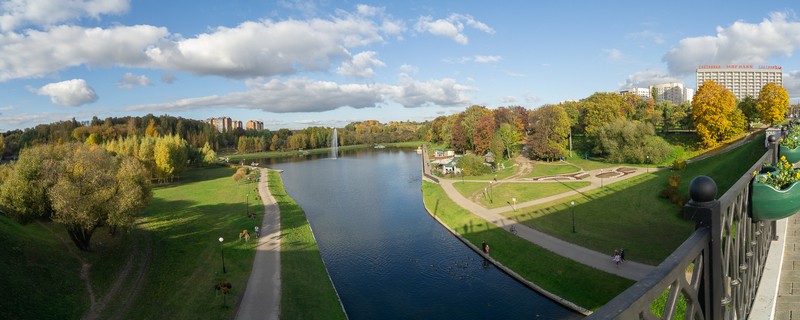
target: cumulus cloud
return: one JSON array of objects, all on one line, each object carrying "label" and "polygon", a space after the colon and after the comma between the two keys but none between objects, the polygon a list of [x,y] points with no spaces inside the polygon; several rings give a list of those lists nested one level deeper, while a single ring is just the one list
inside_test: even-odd
[{"label": "cumulus cloud", "polygon": [[373,67],[382,67],[386,65],[376,58],[377,53],[373,51],[366,51],[357,54],[350,59],[343,61],[339,68],[337,69],[337,73],[345,76],[365,78],[370,78],[374,76],[374,71]]},{"label": "cumulus cloud", "polygon": [[791,18],[785,13],[777,12],[771,14],[761,22],[756,24],[737,21],[726,28],[717,27],[716,36],[706,36],[686,38],[681,41],[664,55],[663,60],[667,63],[670,73],[674,75],[687,75],[695,72],[698,65],[713,64],[721,65],[732,64],[758,64],[767,62],[771,58],[777,56],[790,56],[800,45],[800,23]]},{"label": "cumulus cloud", "polygon": [[660,70],[651,69],[651,70],[642,71],[629,75],[625,82],[620,84],[620,89],[625,89],[637,87],[648,87],[652,85],[674,82],[683,82],[681,79],[671,76]]},{"label": "cumulus cloud", "polygon": [[30,25],[53,25],[58,23],[76,19],[83,17],[90,17],[98,20],[101,15],[110,14],[120,14],[129,11],[129,0],[91,0],[75,1],[53,0],[7,0],[0,3],[0,13],[0,31],[10,31],[22,27]]},{"label": "cumulus cloud", "polygon": [[281,113],[300,112],[322,112],[342,107],[363,108],[371,108],[390,101],[398,103],[409,108],[433,105],[444,106],[469,105],[470,97],[466,94],[477,89],[457,83],[454,79],[431,80],[426,82],[418,81],[402,74],[397,85],[379,84],[340,84],[332,82],[301,79],[292,79],[285,81],[274,79],[266,82],[248,81],[249,91],[235,92],[220,96],[215,95],[211,96],[182,99],[173,102],[133,106],[126,109],[130,111],[179,111],[208,108],[238,108],[257,109],[269,112]]},{"label": "cumulus cloud", "polygon": [[408,75],[412,75],[416,74],[419,70],[419,68],[415,66],[407,64],[402,64],[399,69],[402,74]]},{"label": "cumulus cloud", "polygon": [[783,78],[783,86],[791,98],[792,97],[796,97],[800,96],[800,71],[795,70],[788,73],[784,73]]},{"label": "cumulus cloud", "polygon": [[464,33],[465,25],[489,34],[494,34],[494,29],[468,15],[456,14],[451,14],[447,19],[438,19],[434,20],[432,16],[423,16],[419,18],[415,26],[416,32],[426,32],[434,35],[447,37],[460,44],[464,45],[468,44],[468,38]]},{"label": "cumulus cloud", "polygon": [[96,102],[98,97],[93,88],[88,85],[84,79],[73,79],[71,80],[48,84],[36,90],[35,93],[39,95],[45,95],[50,96],[52,103],[57,104],[71,106],[79,106],[84,104]]},{"label": "cumulus cloud", "polygon": [[21,33],[11,32],[0,38],[0,81],[48,75],[68,67],[83,65],[94,66],[116,66],[150,68],[187,72],[197,75],[213,75],[237,79],[286,75],[307,71],[326,71],[333,65],[350,58],[349,49],[384,41],[383,35],[403,31],[396,22],[393,27],[387,27],[387,18],[338,11],[336,16],[324,19],[269,21],[246,21],[234,27],[220,27],[187,39],[177,34],[170,34],[167,29],[147,25],[119,26],[108,28],[88,28],[64,25],[50,28],[44,31],[26,30]]},{"label": "cumulus cloud", "polygon": [[7,33],[0,37],[0,77],[0,81],[21,78],[37,77],[49,74],[65,68],[85,64],[91,66],[146,66],[150,64],[149,59],[144,53],[145,49],[165,38],[168,33],[166,29],[149,26],[119,26],[106,29],[63,25],[51,28],[46,31],[27,30],[23,33]]},{"label": "cumulus cloud", "polygon": [[131,89],[137,86],[148,86],[152,85],[152,84],[148,77],[144,75],[137,76],[131,73],[126,73],[117,83],[117,87],[124,89]]}]

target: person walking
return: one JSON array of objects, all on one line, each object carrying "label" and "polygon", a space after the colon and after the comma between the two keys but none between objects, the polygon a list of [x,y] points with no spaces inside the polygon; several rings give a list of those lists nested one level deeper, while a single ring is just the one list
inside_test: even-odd
[{"label": "person walking", "polygon": [[488,253],[488,245],[487,245],[485,240],[483,240],[482,245],[482,249],[483,253]]},{"label": "person walking", "polygon": [[625,252],[623,247],[621,250],[620,248],[620,258],[621,262],[624,262],[625,260]]},{"label": "person walking", "polygon": [[614,250],[614,255],[612,259],[616,265],[616,268],[619,269],[620,261],[621,263],[621,258],[620,254],[618,250]]},{"label": "person walking", "polygon": [[260,234],[260,231],[258,226],[255,226],[254,229],[254,231],[256,238],[259,238]]}]

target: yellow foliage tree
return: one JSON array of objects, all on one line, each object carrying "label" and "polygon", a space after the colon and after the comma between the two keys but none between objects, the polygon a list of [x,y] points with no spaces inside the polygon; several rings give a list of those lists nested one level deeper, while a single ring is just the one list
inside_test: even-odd
[{"label": "yellow foliage tree", "polygon": [[756,104],[760,117],[761,121],[773,125],[783,120],[784,119],[790,105],[789,100],[789,95],[783,87],[774,83],[767,83],[762,89],[759,94]]},{"label": "yellow foliage tree", "polygon": [[721,141],[728,139],[744,131],[745,120],[741,111],[736,106],[736,99],[732,92],[712,81],[706,81],[698,89],[693,98],[692,105],[692,120],[698,134],[706,147],[710,147],[715,145]]}]

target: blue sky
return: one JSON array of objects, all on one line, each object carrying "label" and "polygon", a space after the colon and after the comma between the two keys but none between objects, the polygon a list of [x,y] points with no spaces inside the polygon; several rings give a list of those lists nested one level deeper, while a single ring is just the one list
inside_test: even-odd
[{"label": "blue sky", "polygon": [[356,120],[421,121],[459,112],[474,104],[496,107],[518,105],[528,108],[587,97],[595,92],[674,81],[695,88],[694,69],[701,64],[781,65],[784,72],[784,86],[795,104],[800,93],[800,64],[795,56],[800,45],[800,26],[795,1],[746,2],[742,1],[711,2],[509,1],[503,2],[471,1],[238,1],[172,0],[168,1],[0,0],[0,132],[62,120],[167,114],[194,119],[225,116],[244,121],[260,120],[270,129],[316,126],[343,126]]}]

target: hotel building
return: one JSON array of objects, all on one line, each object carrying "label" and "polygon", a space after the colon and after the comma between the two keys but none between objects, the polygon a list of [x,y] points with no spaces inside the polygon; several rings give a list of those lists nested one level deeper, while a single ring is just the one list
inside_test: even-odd
[{"label": "hotel building", "polygon": [[775,83],[782,87],[782,66],[752,65],[701,65],[696,70],[696,81],[698,89],[705,81],[711,80],[721,85],[731,91],[739,101],[748,96],[757,98],[763,86],[769,83]]}]

